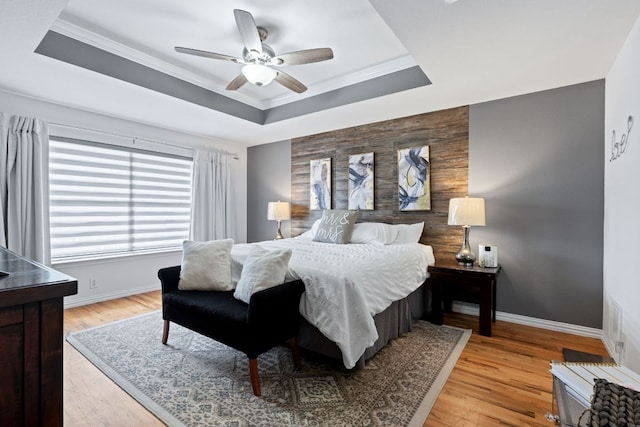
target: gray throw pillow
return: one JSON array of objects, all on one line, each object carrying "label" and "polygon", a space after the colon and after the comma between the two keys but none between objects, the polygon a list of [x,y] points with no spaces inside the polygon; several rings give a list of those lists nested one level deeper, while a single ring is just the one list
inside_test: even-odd
[{"label": "gray throw pillow", "polygon": [[339,210],[325,210],[319,224],[318,229],[313,239],[314,241],[330,243],[345,244],[350,242],[357,216],[359,211]]}]

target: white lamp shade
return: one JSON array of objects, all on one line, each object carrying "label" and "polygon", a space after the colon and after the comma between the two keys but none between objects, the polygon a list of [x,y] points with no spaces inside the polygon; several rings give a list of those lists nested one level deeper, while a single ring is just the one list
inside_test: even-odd
[{"label": "white lamp shade", "polygon": [[281,202],[268,202],[268,220],[279,220],[277,221],[286,220],[290,220],[290,202]]},{"label": "white lamp shade", "polygon": [[472,198],[466,197],[464,198],[456,198],[450,199],[448,221],[448,225],[471,226],[485,226],[485,213],[484,198]]},{"label": "white lamp shade", "polygon": [[260,64],[247,64],[242,68],[242,72],[249,82],[257,86],[263,86],[267,85],[273,81],[277,74],[276,70]]}]

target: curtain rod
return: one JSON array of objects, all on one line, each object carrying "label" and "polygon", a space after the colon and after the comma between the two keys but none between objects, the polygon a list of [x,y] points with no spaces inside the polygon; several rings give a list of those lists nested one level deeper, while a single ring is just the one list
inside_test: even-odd
[{"label": "curtain rod", "polygon": [[[194,149],[192,148],[178,145],[149,139],[147,138],[138,137],[120,134],[98,130],[91,129],[59,123],[52,122],[48,122],[49,124],[65,128],[90,132],[99,133],[111,136],[122,137],[120,138],[130,139],[134,141],[139,140],[172,147],[183,149]],[[233,156],[233,159],[238,160],[239,158],[237,153],[232,153],[221,149],[215,148],[209,151],[217,152],[221,154]]]}]

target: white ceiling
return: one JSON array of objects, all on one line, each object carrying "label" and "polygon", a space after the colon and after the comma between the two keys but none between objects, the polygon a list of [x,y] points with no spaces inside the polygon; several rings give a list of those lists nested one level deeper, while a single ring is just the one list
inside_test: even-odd
[{"label": "white ceiling", "polygon": [[[460,0],[452,4],[443,0],[259,0],[193,0],[186,2],[167,0],[0,0],[0,89],[108,115],[244,145],[253,145],[393,118],[486,101],[604,78],[631,28],[640,14],[639,0]],[[265,125],[261,125],[34,53],[37,46],[50,29],[260,109],[275,107],[419,64],[433,84],[337,107]],[[317,47],[332,47],[336,58],[327,62],[287,67],[286,71],[310,87],[303,95],[297,95],[274,83],[261,89],[247,85],[234,94],[223,89],[239,73],[241,65],[175,53],[174,46],[183,46],[241,57],[242,44],[233,20],[234,7],[252,12],[257,24],[269,29],[268,43],[279,53]]]},{"label": "white ceiling", "polygon": [[140,62],[145,61],[154,68],[263,109],[293,101],[302,97],[276,84],[259,88],[249,84],[238,91],[224,91],[226,85],[239,74],[242,65],[176,53],[173,46],[181,46],[220,53],[241,58],[243,45],[234,18],[233,9],[249,10],[258,25],[267,29],[269,33],[265,42],[275,49],[276,54],[318,47],[333,47],[335,59],[311,65],[284,67],[285,71],[301,80],[314,90],[320,84],[325,91],[343,86],[349,75],[360,74],[362,80],[368,76],[362,72],[385,65],[385,70],[405,65],[416,65],[406,50],[367,0],[327,0],[316,2],[294,0],[250,1],[224,1],[196,0],[186,3],[166,0],[71,0],[52,28],[73,37]]}]

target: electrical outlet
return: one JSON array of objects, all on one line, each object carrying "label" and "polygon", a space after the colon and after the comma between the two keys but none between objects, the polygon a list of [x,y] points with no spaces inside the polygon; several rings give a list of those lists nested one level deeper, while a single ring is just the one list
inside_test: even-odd
[{"label": "electrical outlet", "polygon": [[96,280],[92,278],[90,278],[89,283],[89,287],[90,289],[94,289],[97,288]]}]

